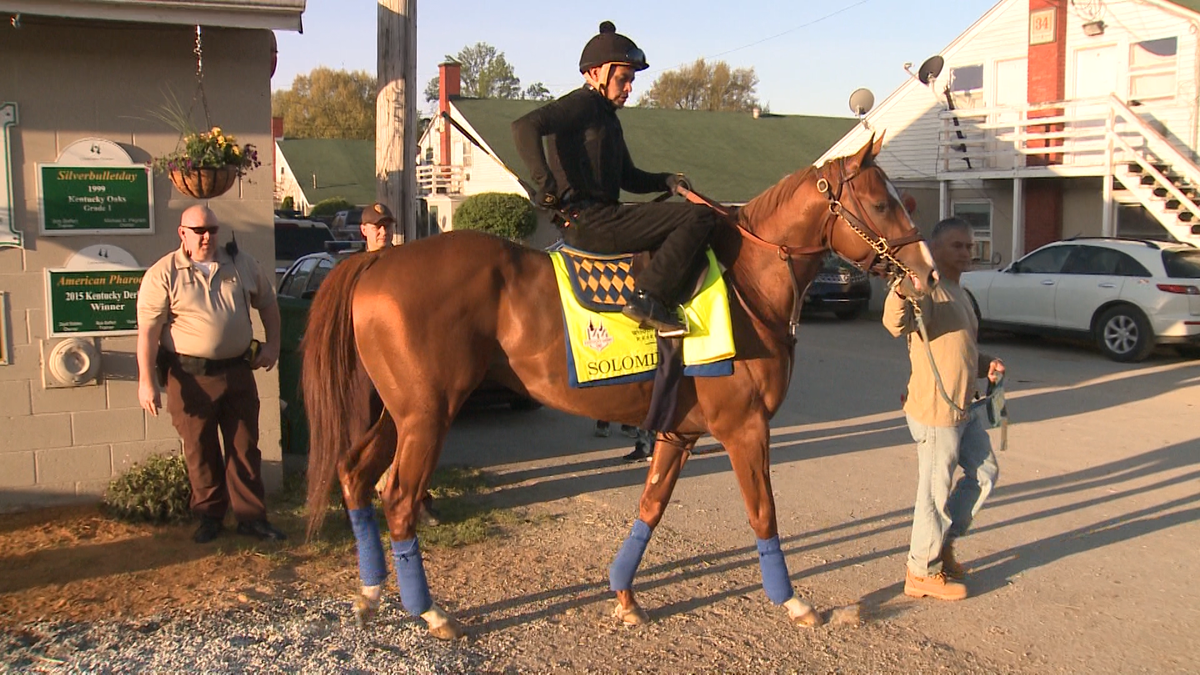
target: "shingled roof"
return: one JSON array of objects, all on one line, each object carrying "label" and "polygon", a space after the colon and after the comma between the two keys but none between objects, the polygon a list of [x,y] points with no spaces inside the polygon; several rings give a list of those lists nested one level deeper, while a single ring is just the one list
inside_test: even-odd
[{"label": "shingled roof", "polygon": [[[627,143],[635,164],[644,170],[686,173],[698,191],[723,202],[744,203],[791,173],[812,163],[857,123],[851,118],[764,114],[756,119],[749,113],[691,111],[630,107],[619,113]],[[507,167],[528,182],[528,171],[516,152],[510,128],[511,122],[541,104],[535,101],[457,98],[452,101],[474,130]],[[656,195],[622,195],[629,201],[649,199]]]},{"label": "shingled roof", "polygon": [[1172,0],[1171,3],[1179,6],[1194,12],[1200,13],[1200,0]]},{"label": "shingled roof", "polygon": [[330,197],[341,197],[355,204],[368,204],[376,200],[375,161],[375,142],[371,140],[325,139],[295,139],[278,141],[279,149],[311,205]]}]

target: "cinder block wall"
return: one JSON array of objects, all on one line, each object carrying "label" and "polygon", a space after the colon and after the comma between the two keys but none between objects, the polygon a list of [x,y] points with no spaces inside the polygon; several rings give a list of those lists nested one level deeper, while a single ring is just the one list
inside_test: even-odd
[{"label": "cinder block wall", "polygon": [[[89,245],[111,244],[129,251],[144,268],[179,245],[177,229],[181,212],[198,201],[178,193],[164,175],[154,175],[155,234],[39,237],[36,163],[55,161],[60,151],[74,141],[95,136],[117,142],[139,163],[175,149],[180,134],[152,116],[172,92],[187,109],[196,93],[194,27],[61,20],[24,16],[18,30],[6,25],[0,31],[0,102],[16,102],[20,123],[10,129],[15,227],[24,233],[24,248],[0,248],[0,291],[8,295],[12,363],[0,366],[0,509],[98,498],[112,477],[151,454],[178,451],[181,445],[165,410],[156,418],[144,414],[137,404],[135,337],[101,337],[102,369],[99,383],[71,389],[46,389],[42,378],[45,349],[57,340],[47,340],[45,269],[61,267],[73,253]],[[204,29],[204,81],[211,122],[258,148],[264,164],[226,194],[209,202],[224,223],[222,243],[235,231],[239,246],[271,269],[274,260],[270,109],[271,34],[266,30]],[[257,371],[262,404],[260,444],[269,491],[278,487],[282,478],[277,374]],[[192,118],[200,129],[206,124],[202,102],[196,101]]]}]

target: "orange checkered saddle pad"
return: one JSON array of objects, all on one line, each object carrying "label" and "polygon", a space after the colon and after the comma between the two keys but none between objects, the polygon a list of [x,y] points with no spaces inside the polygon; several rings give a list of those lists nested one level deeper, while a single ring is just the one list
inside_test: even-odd
[{"label": "orange checkered saddle pad", "polygon": [[603,312],[621,311],[635,288],[634,270],[635,258],[646,254],[623,254],[609,255],[586,252],[563,244],[557,250],[563,255],[573,293],[580,303],[589,310]]}]

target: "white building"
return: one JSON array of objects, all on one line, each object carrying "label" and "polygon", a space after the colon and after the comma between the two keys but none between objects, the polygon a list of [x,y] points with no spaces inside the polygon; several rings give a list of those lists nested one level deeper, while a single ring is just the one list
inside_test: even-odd
[{"label": "white building", "polygon": [[[306,0],[0,0],[0,279],[0,508],[97,498],[113,477],[149,455],[179,451],[180,441],[167,413],[151,418],[138,406],[135,297],[143,269],[179,246],[177,228],[182,210],[199,202],[176,191],[167,177],[147,169],[148,162],[177,148],[180,133],[152,117],[170,90],[186,107],[197,87],[196,26],[202,26],[204,85],[212,123],[259,149],[263,165],[209,204],[222,221],[222,242],[235,232],[240,247],[268,266],[273,258],[270,80],[275,58],[274,30],[299,30]],[[278,487],[282,476],[277,372],[256,372],[261,397],[260,440],[267,489]],[[198,103],[193,123],[205,122]]]},{"label": "white building", "polygon": [[1200,243],[1200,167],[1196,166],[1200,100],[1200,2],[1153,0],[1072,2],[1068,0],[1002,0],[941,52],[940,56],[912,69],[914,76],[866,116],[863,122],[827,151],[820,161],[858,149],[873,130],[888,134],[879,162],[896,184],[918,198],[917,220],[923,228],[952,214],[973,222],[980,266],[1001,266],[1047,242],[1074,236],[1129,235]]}]

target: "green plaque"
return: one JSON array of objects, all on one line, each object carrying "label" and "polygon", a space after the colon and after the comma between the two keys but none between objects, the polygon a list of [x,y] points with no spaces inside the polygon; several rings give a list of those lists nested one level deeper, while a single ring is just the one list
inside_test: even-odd
[{"label": "green plaque", "polygon": [[100,269],[78,270],[46,269],[46,279],[49,332],[52,337],[75,335],[110,335],[137,334],[137,296],[145,269]]},{"label": "green plaque", "polygon": [[141,165],[123,166],[73,166],[54,164],[38,164],[38,173],[42,235],[135,233],[153,233],[153,205],[149,167]]}]

